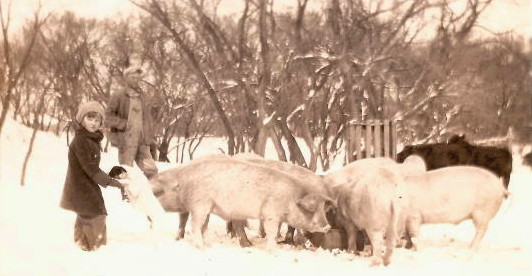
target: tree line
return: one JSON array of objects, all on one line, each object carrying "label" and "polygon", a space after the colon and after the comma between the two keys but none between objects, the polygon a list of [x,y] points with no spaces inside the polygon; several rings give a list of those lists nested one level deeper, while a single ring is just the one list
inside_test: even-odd
[{"label": "tree line", "polygon": [[[218,1],[187,0],[183,1],[133,0],[140,13],[126,18],[87,19],[70,12],[42,15],[39,9],[19,33],[10,34],[9,7],[1,0],[2,43],[0,47],[2,59],[0,135],[9,109],[16,120],[38,130],[51,131],[60,136],[66,123],[74,117],[77,108],[82,101],[95,100],[105,104],[116,87],[121,85],[119,75],[132,62],[141,64],[146,71],[145,89],[160,104],[156,116],[159,157],[162,161],[180,161],[192,154],[206,136],[226,137],[227,146],[223,151],[229,154],[251,150],[263,156],[267,139],[273,141],[280,160],[288,160],[315,170],[319,165],[326,170],[345,145],[345,132],[354,122],[372,120],[395,120],[400,141],[406,143],[440,141],[455,133],[464,133],[473,140],[506,135],[510,127],[523,139],[529,139],[531,111],[530,72],[531,56],[523,38],[511,33],[477,36],[475,32],[479,17],[493,0],[469,0],[463,10],[452,9],[452,1],[442,0],[365,1],[339,0],[315,0],[324,7],[318,10],[309,8],[309,0],[297,0],[293,10],[275,10],[274,0],[240,0],[240,8],[230,15],[217,13]],[[305,151],[310,152],[310,159],[302,158]],[[297,138],[303,138],[304,144],[295,143]],[[433,35],[421,35],[428,29]]]}]

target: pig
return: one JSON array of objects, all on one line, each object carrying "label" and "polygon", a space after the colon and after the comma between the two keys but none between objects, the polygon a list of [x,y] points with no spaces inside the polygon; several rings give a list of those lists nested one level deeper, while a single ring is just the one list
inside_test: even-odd
[{"label": "pig", "polygon": [[[238,236],[241,247],[248,247],[252,246],[252,244],[247,237],[244,228],[248,225],[246,221],[229,221],[226,226],[228,235],[229,233],[233,237]],[[193,160],[193,161],[209,160],[215,158],[231,158],[232,156],[226,154],[217,153],[213,154],[210,154],[202,156]],[[188,213],[180,213],[180,230],[181,236],[184,236],[184,229],[186,225],[188,218]],[[250,158],[251,156],[260,158],[260,156],[252,153],[240,153],[240,155],[245,155]]]},{"label": "pig", "polygon": [[153,193],[166,212],[178,212],[180,217],[178,230],[176,240],[184,239],[185,228],[189,213],[179,195],[177,189],[177,185],[173,179],[175,174],[181,171],[182,167],[176,167],[164,171],[157,174],[150,179],[150,185]]},{"label": "pig", "polygon": [[[268,250],[275,250],[277,228],[279,223],[284,222],[295,227],[314,232],[325,232],[330,228],[325,217],[326,210],[332,203],[331,199],[306,187],[301,181],[282,172],[269,168],[230,158],[213,158],[194,161],[184,166],[166,171],[166,179],[163,186],[170,186],[176,193],[179,198],[178,204],[192,215],[192,232],[194,243],[198,248],[205,248],[203,236],[209,214],[213,213],[228,221],[242,221],[248,219],[264,219]],[[163,176],[157,175],[157,179]]]},{"label": "pig", "polygon": [[[397,238],[403,229],[406,218],[405,210],[408,205],[408,199],[405,189],[404,177],[394,160],[387,158],[370,158],[356,161],[345,166],[338,171],[325,175],[324,180],[333,188],[333,198],[337,198],[337,220],[347,235],[347,246],[349,251],[356,252],[359,233],[358,230],[365,230],[372,244],[371,265],[389,264],[395,247]],[[381,253],[381,247],[386,236],[386,250],[383,257]]]},{"label": "pig", "polygon": [[244,154],[238,154],[234,156],[237,160],[241,160],[252,163],[258,165],[271,168],[280,171],[293,177],[297,179],[308,189],[310,189],[318,193],[321,193],[329,197],[329,191],[327,185],[323,182],[322,178],[310,170],[304,167],[295,164],[282,161],[265,159],[257,155],[253,154],[246,153]]},{"label": "pig", "polygon": [[[154,193],[166,212],[179,212],[179,223],[176,240],[180,240],[184,238],[186,225],[189,217],[189,213],[179,195],[177,188],[176,175],[178,175],[183,166],[181,166],[161,172],[153,177],[150,182]],[[236,235],[239,239],[239,243],[241,247],[250,247],[252,244],[247,237],[244,229],[247,224],[247,221],[231,221],[227,223],[228,234],[229,232],[233,238]],[[230,155],[220,154],[210,154],[192,160],[190,163],[221,158],[230,158]]]},{"label": "pig", "polygon": [[[285,173],[299,180],[309,188],[330,198],[330,196],[328,188],[322,180],[322,178],[310,170],[301,166],[286,162],[275,160],[264,159],[263,157],[252,153],[240,153],[233,156],[234,158],[259,165],[269,167]],[[295,229],[289,225],[283,243],[294,245],[294,235]],[[261,224],[261,235],[263,235],[262,222]]]},{"label": "pig", "polygon": [[331,172],[323,176],[323,180],[329,187],[334,189],[334,187],[343,185],[344,184],[350,184],[357,181],[363,174],[364,170],[369,169],[373,169],[379,167],[392,167],[398,165],[393,159],[382,157],[372,158],[361,159],[346,165],[339,170],[334,172]]},{"label": "pig", "polygon": [[414,174],[423,173],[427,171],[427,167],[423,158],[417,155],[410,155],[404,160],[402,164],[398,164],[401,168],[401,173],[404,175],[410,175]]},{"label": "pig", "polygon": [[[152,178],[150,182],[153,192],[166,212],[179,212],[179,223],[176,240],[180,240],[184,238],[186,224],[189,217],[189,213],[179,194],[178,188],[178,184],[176,180],[181,171],[184,166],[169,169],[159,173]],[[244,229],[246,223],[243,221],[230,222],[234,229],[235,234],[239,239],[239,243],[241,247],[249,247],[253,245],[246,236]],[[193,162],[215,158],[228,157],[224,155],[218,154],[203,158],[195,159]]]},{"label": "pig", "polygon": [[468,219],[472,219],[476,229],[474,237],[470,244],[471,249],[476,250],[488,228],[488,224],[498,211],[503,201],[508,195],[502,180],[488,170],[479,167],[467,166],[453,166],[430,171],[420,174],[406,176],[405,181],[410,201],[406,226],[408,234],[411,238],[414,251],[419,248],[417,238],[421,224],[452,223],[456,224]]}]

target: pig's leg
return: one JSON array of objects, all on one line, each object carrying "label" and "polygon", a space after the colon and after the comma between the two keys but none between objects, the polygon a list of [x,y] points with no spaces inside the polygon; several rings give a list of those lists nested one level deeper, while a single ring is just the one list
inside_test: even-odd
[{"label": "pig's leg", "polygon": [[357,230],[355,226],[351,223],[347,223],[349,224],[345,225],[345,229],[347,236],[348,252],[355,254],[357,253],[356,240],[357,242]]},{"label": "pig's leg", "polygon": [[477,218],[483,214],[480,215],[476,214],[473,214],[472,219],[475,226],[476,230],[475,236],[470,244],[470,249],[474,250],[478,250],[479,245],[488,228],[489,221],[487,221],[483,218]]},{"label": "pig's leg", "polygon": [[233,223],[233,221],[228,221],[226,224],[226,233],[230,235],[231,238],[234,238],[236,234],[235,229]]},{"label": "pig's leg", "polygon": [[208,214],[204,223],[202,226],[201,231],[202,236],[204,237],[208,224],[210,217],[210,215]]},{"label": "pig's leg", "polygon": [[393,225],[389,225],[387,230],[386,233],[386,250],[384,256],[384,265],[386,265],[386,266],[390,263],[393,252],[396,245],[397,235],[395,228]]},{"label": "pig's leg", "polygon": [[210,218],[210,214],[208,214],[204,223],[202,226],[201,230],[201,234],[205,245],[210,247],[211,244],[210,243],[206,241],[205,236],[206,231],[208,226],[208,223]]},{"label": "pig's leg", "polygon": [[339,228],[341,239],[341,248],[339,249],[346,250],[347,250],[348,246],[347,235],[346,231],[344,227],[339,227],[338,230]]},{"label": "pig's leg", "polygon": [[282,238],[281,231],[282,223],[279,223],[277,230],[277,234],[276,239],[279,240]]},{"label": "pig's leg", "polygon": [[[235,228],[234,223],[236,221],[230,221],[226,223],[226,230],[227,234],[229,234],[231,238],[235,238],[234,237],[239,235],[238,232],[239,231]],[[242,226],[244,229],[247,225],[247,221],[245,220],[243,221],[242,222]]]},{"label": "pig's leg", "polygon": [[372,256],[370,261],[370,265],[372,266],[376,266],[382,264],[383,260],[381,251],[384,238],[384,234],[383,231],[365,230],[368,235],[372,245]]},{"label": "pig's leg", "polygon": [[407,248],[412,248],[412,250],[417,251],[419,248],[418,239],[420,226],[421,224],[421,217],[417,215],[411,215],[407,221],[406,226],[407,232],[407,236],[409,239],[409,243],[407,243]]},{"label": "pig's leg", "polygon": [[398,217],[396,228],[396,233],[395,238],[396,236],[395,243],[395,247],[397,248],[401,248],[405,246],[404,243],[405,238],[406,240],[406,215],[402,212]]},{"label": "pig's leg", "polygon": [[286,244],[294,245],[294,236],[295,228],[292,227],[288,225],[288,229],[286,233],[285,238],[281,243]]},{"label": "pig's leg", "polygon": [[356,250],[359,252],[363,252],[365,249],[365,245],[369,243],[366,232],[363,230],[357,230],[359,229],[355,230],[357,233],[356,246]]},{"label": "pig's leg", "polygon": [[264,221],[262,220],[260,220],[259,231],[259,235],[261,238],[265,238],[266,237],[266,233],[264,227]]},{"label": "pig's leg", "polygon": [[190,213],[180,213],[179,216],[179,226],[177,235],[176,240],[179,240],[184,238],[185,232],[185,227],[188,220],[189,214]]},{"label": "pig's leg", "polygon": [[404,248],[408,249],[412,249],[413,248],[413,244],[410,236],[408,232],[405,232],[404,237],[405,241],[406,239],[406,245],[405,243]]},{"label": "pig's leg", "polygon": [[280,222],[276,219],[272,218],[265,218],[264,221],[264,229],[266,234],[267,242],[267,250],[271,252],[275,251],[277,242],[276,241],[276,237],[278,230],[278,226]]},{"label": "pig's leg", "polygon": [[[264,221],[262,220],[260,220],[259,229],[259,235],[261,238],[265,238],[266,237],[266,233],[264,227]],[[280,223],[279,222],[278,229],[276,236],[277,239],[281,239],[281,235],[280,231],[282,224]]]},{"label": "pig's leg", "polygon": [[246,222],[245,220],[235,220],[237,221],[232,221],[232,224],[233,230],[239,238],[239,242],[241,247],[248,247],[252,246],[252,244],[247,237],[245,230],[245,226]]},{"label": "pig's leg", "polygon": [[191,229],[193,240],[194,245],[199,249],[203,250],[205,247],[205,243],[203,237],[203,233],[204,227],[208,218],[209,214],[208,212],[204,212],[197,210],[199,211],[192,211],[192,229]]}]

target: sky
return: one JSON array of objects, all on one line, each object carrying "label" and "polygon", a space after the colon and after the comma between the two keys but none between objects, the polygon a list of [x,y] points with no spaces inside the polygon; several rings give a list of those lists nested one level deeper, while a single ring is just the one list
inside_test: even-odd
[{"label": "sky", "polygon": [[[67,167],[67,154],[66,135],[56,136],[50,133],[38,132],[28,167],[25,187],[20,187],[21,169],[32,131],[12,120],[12,116],[8,116],[0,140],[0,275],[106,276],[127,275],[256,275],[410,275],[497,275],[532,275],[532,240],[529,235],[532,231],[532,170],[521,165],[520,148],[514,147],[514,166],[509,187],[511,195],[503,204],[490,225],[477,253],[470,252],[467,247],[474,234],[473,224],[469,220],[456,225],[439,224],[422,226],[419,238],[420,249],[416,252],[401,248],[395,250],[390,265],[386,267],[371,267],[368,255],[357,256],[340,250],[329,251],[310,247],[305,248],[280,245],[275,252],[266,252],[266,241],[258,236],[258,222],[251,220],[247,234],[254,246],[249,248],[240,248],[237,239],[232,239],[225,234],[225,222],[216,216],[211,216],[205,238],[211,245],[202,252],[191,245],[190,226],[186,227],[185,240],[175,241],[178,223],[178,213],[165,213],[161,219],[161,230],[157,232],[151,230],[144,214],[122,200],[118,189],[110,188],[102,190],[108,214],[107,221],[108,243],[95,252],[84,252],[77,248],[73,241],[73,229],[75,214],[58,207]],[[217,147],[223,147],[223,139],[206,138],[200,147],[197,157],[218,152]],[[108,153],[102,153],[101,167],[105,172],[118,162],[116,149],[112,148]],[[274,147],[269,143],[266,156],[271,158],[276,157]],[[178,165],[158,163],[159,169],[164,170]]]},{"label": "sky", "polygon": [[[14,29],[22,24],[32,13],[35,9],[37,3],[41,2],[45,11],[58,11],[71,10],[81,16],[100,18],[122,14],[138,13],[139,9],[132,4],[127,0],[13,0],[13,18],[15,18]],[[526,37],[532,37],[532,13],[531,0],[495,0],[482,16],[480,24],[496,32],[502,32],[513,30]],[[221,0],[221,4],[219,10],[222,13],[231,13],[239,11],[241,7],[239,0]],[[279,9],[295,7],[296,0],[278,0],[274,2],[279,4]],[[322,6],[321,1],[315,0],[310,0],[309,7],[318,9]],[[0,0],[5,7],[9,0]]]}]

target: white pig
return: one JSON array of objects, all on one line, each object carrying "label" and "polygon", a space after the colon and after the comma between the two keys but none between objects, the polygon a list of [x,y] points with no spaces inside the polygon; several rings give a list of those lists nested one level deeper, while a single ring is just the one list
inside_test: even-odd
[{"label": "white pig", "polygon": [[[356,161],[347,165],[341,169],[325,176],[324,180],[332,185],[334,195],[338,200],[338,210],[337,215],[338,223],[343,226],[347,235],[347,244],[350,251],[356,251],[356,244],[358,237],[358,230],[365,230],[372,244],[372,265],[389,264],[398,236],[404,227],[405,215],[404,211],[408,205],[408,199],[406,195],[403,174],[399,171],[399,167],[393,160],[386,158],[371,158]],[[381,254],[381,247],[384,240],[386,236],[386,251],[383,257]]]},{"label": "white pig", "polygon": [[470,249],[477,249],[479,244],[487,230],[489,222],[497,213],[507,193],[501,179],[492,173],[482,168],[470,166],[451,166],[419,174],[407,176],[405,180],[410,200],[407,222],[407,232],[411,237],[415,251],[418,247],[417,238],[421,224],[448,223],[456,224],[471,218],[476,228],[476,233],[470,244]]},{"label": "white pig", "polygon": [[285,222],[295,227],[315,232],[323,232],[329,229],[325,216],[325,210],[330,206],[331,202],[329,198],[308,188],[297,179],[277,170],[230,158],[213,158],[194,161],[181,167],[168,170],[165,182],[166,186],[171,186],[178,196],[183,207],[190,212],[192,219],[192,233],[195,244],[200,248],[204,248],[203,233],[206,229],[207,220],[210,213],[217,215],[228,221],[240,221],[248,219],[259,219],[264,220],[269,249],[273,250],[276,243],[275,239],[279,222]]}]

